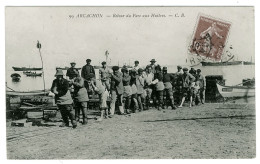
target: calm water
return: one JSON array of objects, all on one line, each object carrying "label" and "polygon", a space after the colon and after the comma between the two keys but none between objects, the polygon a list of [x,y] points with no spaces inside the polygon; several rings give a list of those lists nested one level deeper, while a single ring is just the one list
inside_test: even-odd
[{"label": "calm water", "polygon": [[[195,69],[201,69],[203,75],[223,75],[224,79],[226,79],[226,85],[234,85],[238,84],[242,82],[242,79],[255,77],[255,69],[254,65],[236,65],[234,66],[203,66],[196,66]],[[44,88],[43,85],[43,76],[41,77],[28,77],[25,75],[20,71],[13,71],[12,69],[8,69],[6,72],[6,80],[7,86],[17,91],[23,91],[40,90]],[[48,90],[51,86],[53,79],[55,78],[54,75],[56,71],[55,69],[44,69],[45,85]],[[20,74],[21,78],[20,82],[13,82],[10,76],[11,74],[16,72]],[[168,66],[168,72],[173,73],[177,71],[175,66]],[[98,70],[96,70],[96,74],[98,74]],[[66,74],[66,71],[63,71],[64,74]],[[38,71],[36,72],[40,72],[42,71]]]}]

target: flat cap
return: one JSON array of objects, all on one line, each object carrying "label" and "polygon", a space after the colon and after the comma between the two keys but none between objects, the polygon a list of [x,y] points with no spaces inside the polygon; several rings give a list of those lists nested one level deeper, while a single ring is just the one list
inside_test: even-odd
[{"label": "flat cap", "polygon": [[115,71],[119,70],[119,67],[118,66],[114,66],[113,65],[112,70]]},{"label": "flat cap", "polygon": [[183,68],[183,71],[188,71],[188,68]]}]

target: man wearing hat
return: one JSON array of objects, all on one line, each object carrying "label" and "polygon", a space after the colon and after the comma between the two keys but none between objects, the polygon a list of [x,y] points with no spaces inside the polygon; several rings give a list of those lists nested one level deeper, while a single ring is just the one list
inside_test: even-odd
[{"label": "man wearing hat", "polygon": [[120,114],[124,114],[124,111],[122,103],[122,98],[124,91],[124,89],[122,81],[122,74],[123,73],[119,72],[119,68],[118,66],[114,66],[112,67],[113,73],[111,76],[111,96],[112,100],[111,101],[110,112],[110,116],[113,116],[115,111],[115,104],[117,99],[119,107],[120,113]]},{"label": "man wearing hat", "polygon": [[[91,60],[92,59],[87,59],[86,62],[87,64],[86,65],[82,67],[81,73],[81,77],[86,80],[90,78],[89,75],[90,77],[90,73],[91,73],[95,75],[95,71],[93,66],[91,64],[90,66]],[[85,85],[86,87],[86,82]]]},{"label": "man wearing hat", "polygon": [[82,123],[83,125],[87,124],[88,120],[87,119],[87,104],[89,100],[87,91],[84,85],[84,80],[78,73],[76,77],[71,81],[73,86],[74,86],[74,97],[75,113],[76,121],[80,122],[79,121],[80,119],[79,114],[80,116],[80,110],[82,113],[83,119]]},{"label": "man wearing hat", "polygon": [[111,69],[107,67],[107,65],[105,61],[103,61],[102,64],[102,66],[99,70],[99,79],[101,79],[105,80],[105,84],[107,89],[108,89],[109,92],[110,88],[110,78],[112,73],[113,73]]},{"label": "man wearing hat", "polygon": [[178,65],[177,68],[177,69],[176,75],[180,75],[184,73],[183,72],[182,67]]},{"label": "man wearing hat", "polygon": [[188,97],[190,100],[190,108],[192,104],[192,97],[191,88],[192,82],[193,84],[195,80],[196,80],[194,76],[189,73],[188,74],[188,70],[187,68],[183,68],[184,73],[181,75],[182,85],[182,99],[181,103],[179,107],[181,108],[184,102],[186,97]]},{"label": "man wearing hat", "polygon": [[155,69],[156,65],[155,66],[156,61],[157,60],[153,59],[150,61],[152,63],[150,65],[152,69],[152,73],[155,73]]},{"label": "man wearing hat", "polygon": [[199,68],[197,71],[196,80],[199,81],[199,88],[200,86],[199,93],[200,91],[199,96],[202,104],[206,103],[205,102],[205,96],[206,82],[205,77],[201,74],[201,70]]},{"label": "man wearing hat", "polygon": [[71,65],[70,69],[69,67],[66,74],[68,80],[73,79],[75,76],[75,74],[79,74],[79,73],[78,69],[75,68],[76,64],[75,62],[72,62],[70,63]]},{"label": "man wearing hat", "polygon": [[69,120],[70,118],[73,128],[77,128],[77,124],[75,120],[75,116],[73,112],[73,105],[72,107],[73,101],[71,95],[69,91],[69,82],[65,79],[63,77],[63,73],[61,69],[57,69],[57,71],[55,75],[56,77],[52,84],[51,91],[52,92],[55,94],[55,102],[57,105],[61,113],[63,121],[63,124],[60,126],[69,126]]},{"label": "man wearing hat", "polygon": [[[172,90],[173,85],[172,87],[172,82],[175,78],[174,75],[167,73],[167,67],[163,67],[163,82],[165,87],[166,99],[166,100],[170,101],[170,102],[172,109],[176,109],[176,106],[174,105],[173,88]],[[168,101],[164,101],[165,103]]]},{"label": "man wearing hat", "polygon": [[139,61],[136,60],[134,63],[134,65],[132,71],[136,71],[134,72],[138,73],[138,69],[140,68],[139,65]]}]

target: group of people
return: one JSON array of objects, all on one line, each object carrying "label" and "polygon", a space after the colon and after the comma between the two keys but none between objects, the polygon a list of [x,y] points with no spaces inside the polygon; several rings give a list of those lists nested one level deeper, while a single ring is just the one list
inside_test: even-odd
[{"label": "group of people", "polygon": [[200,69],[196,70],[193,67],[189,72],[188,69],[177,66],[178,71],[175,73],[167,73],[167,67],[162,68],[159,64],[155,64],[156,60],[152,59],[149,65],[142,69],[139,65],[139,61],[135,61],[135,65],[131,68],[124,66],[120,69],[119,65],[111,68],[107,67],[106,61],[102,62],[102,67],[99,68],[99,75],[96,75],[95,69],[91,64],[91,59],[86,59],[86,65],[81,68],[81,75],[76,67],[75,69],[76,62],[70,63],[71,67],[67,71],[65,79],[62,70],[58,69],[55,75],[57,77],[53,81],[51,90],[55,95],[55,101],[62,115],[63,123],[61,126],[69,126],[69,119],[71,121],[73,128],[77,128],[77,123],[80,119],[80,111],[82,114],[82,124],[87,124],[87,111],[89,107],[89,102],[96,97],[98,98],[100,112],[100,116],[96,121],[101,121],[105,118],[112,118],[115,113],[122,115],[139,112],[147,110],[151,107],[155,107],[159,110],[167,108],[170,106],[173,110],[179,107],[180,109],[187,98],[189,101],[189,107],[195,105],[204,104],[205,100],[205,93],[206,83]]}]

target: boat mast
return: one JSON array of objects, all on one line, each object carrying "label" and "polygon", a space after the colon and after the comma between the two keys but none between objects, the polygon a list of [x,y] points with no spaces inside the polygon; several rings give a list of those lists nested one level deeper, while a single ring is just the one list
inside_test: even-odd
[{"label": "boat mast", "polygon": [[107,49],[105,52],[106,60],[106,64],[107,62],[109,53]]},{"label": "boat mast", "polygon": [[45,92],[45,82],[44,75],[43,62],[41,53],[40,48],[41,50],[41,45],[39,41],[37,39],[37,47],[39,50],[40,58],[41,56],[42,70],[43,78],[44,90]]}]

